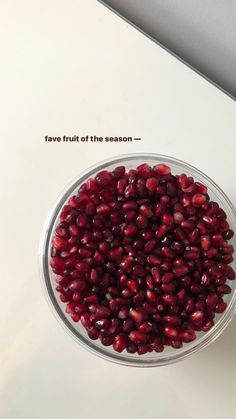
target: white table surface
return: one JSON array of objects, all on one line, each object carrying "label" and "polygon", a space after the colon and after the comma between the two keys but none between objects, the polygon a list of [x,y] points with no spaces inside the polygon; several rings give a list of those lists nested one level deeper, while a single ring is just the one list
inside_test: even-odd
[{"label": "white table surface", "polygon": [[[171,366],[149,369],[137,369],[116,365],[95,357],[75,343],[57,322],[47,304],[39,278],[38,263],[38,247],[40,234],[46,215],[64,186],[83,169],[107,157],[128,152],[155,152],[174,156],[195,165],[215,180],[236,204],[235,174],[236,130],[236,113],[235,102],[198,76],[95,1],[39,0],[12,1],[1,1],[0,26],[1,59],[0,74],[0,129],[1,147],[0,160],[1,182],[1,249],[0,360],[1,364],[0,385],[0,418],[5,419],[60,419],[69,418],[94,419],[149,419],[153,418],[198,419],[202,417],[210,419],[234,419],[236,411],[235,383],[236,321],[234,320],[221,337],[208,348],[185,361]],[[58,136],[73,135],[142,136],[142,141],[129,144],[44,143],[44,135]]]}]

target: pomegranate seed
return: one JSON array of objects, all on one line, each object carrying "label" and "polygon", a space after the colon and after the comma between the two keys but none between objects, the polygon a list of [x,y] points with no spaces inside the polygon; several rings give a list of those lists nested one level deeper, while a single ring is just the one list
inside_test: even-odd
[{"label": "pomegranate seed", "polygon": [[165,225],[172,226],[173,226],[174,222],[174,219],[172,215],[166,213],[162,215],[162,221]]},{"label": "pomegranate seed", "polygon": [[209,294],[206,299],[206,303],[209,308],[211,308],[215,307],[216,303],[217,305],[218,298],[217,294],[211,293],[213,294]]},{"label": "pomegranate seed", "polygon": [[161,270],[158,268],[152,268],[152,270],[151,270],[153,278],[155,283],[157,283],[157,284],[161,282]]},{"label": "pomegranate seed", "polygon": [[151,209],[146,205],[141,205],[139,209],[140,213],[145,217],[147,218],[151,218],[153,215],[153,213]]},{"label": "pomegranate seed", "polygon": [[52,245],[57,249],[61,251],[66,250],[68,246],[68,244],[67,240],[64,239],[56,236],[52,239]]},{"label": "pomegranate seed", "polygon": [[153,177],[146,179],[146,186],[147,190],[151,192],[155,191],[157,187],[159,182],[157,178]]},{"label": "pomegranate seed", "polygon": [[149,254],[156,246],[157,243],[156,240],[152,239],[154,240],[150,240],[145,243],[144,247],[143,251],[144,249],[144,252]]},{"label": "pomegranate seed", "polygon": [[165,326],[164,330],[164,334],[167,336],[171,338],[173,338],[177,336],[177,331],[174,327],[170,326]]},{"label": "pomegranate seed", "polygon": [[175,212],[174,215],[174,222],[177,224],[181,224],[184,219],[184,217],[182,213],[180,212]]},{"label": "pomegranate seed", "polygon": [[230,266],[227,267],[226,275],[229,280],[235,280],[236,276],[236,274],[232,267]]},{"label": "pomegranate seed", "polygon": [[130,309],[130,315],[133,320],[137,323],[142,323],[144,321],[146,316],[145,316],[143,312],[133,309]]},{"label": "pomegranate seed", "polygon": [[214,310],[216,313],[223,313],[225,310],[227,306],[227,304],[226,303],[222,301],[223,302],[218,302],[215,307]]},{"label": "pomegranate seed", "polygon": [[120,247],[113,248],[113,249],[109,251],[109,257],[111,260],[117,262],[118,264],[121,259],[124,251],[122,247],[118,246]]},{"label": "pomegranate seed", "polygon": [[145,333],[139,332],[141,331],[132,331],[131,333],[130,331],[129,338],[130,340],[135,343],[146,343],[148,339],[148,335]]},{"label": "pomegranate seed", "polygon": [[113,346],[114,350],[120,353],[121,352],[125,349],[127,344],[126,339],[123,335],[117,335],[115,338],[115,340],[113,344]]},{"label": "pomegranate seed", "polygon": [[186,266],[182,266],[178,267],[176,267],[173,269],[174,275],[177,277],[175,278],[180,278],[182,276],[186,275],[188,272],[188,267]]},{"label": "pomegranate seed", "polygon": [[104,187],[108,186],[111,182],[112,180],[112,176],[110,172],[104,170],[104,171],[99,172],[96,176],[95,179],[97,183],[100,187]]},{"label": "pomegranate seed", "polygon": [[177,302],[177,297],[175,295],[169,294],[163,294],[162,297],[163,302],[168,305],[175,305]]},{"label": "pomegranate seed", "polygon": [[194,331],[181,331],[178,333],[178,337],[181,338],[179,339],[186,343],[190,342],[196,339],[196,335]]},{"label": "pomegranate seed", "polygon": [[136,193],[136,188],[133,184],[129,184],[125,189],[124,194],[126,198],[130,198],[135,197]]},{"label": "pomegranate seed", "polygon": [[174,278],[174,274],[171,272],[166,272],[162,277],[162,283],[165,284],[169,284],[173,279]]},{"label": "pomegranate seed", "polygon": [[201,237],[201,246],[203,250],[207,251],[210,247],[211,243],[210,236],[208,235],[204,235],[202,236]]},{"label": "pomegranate seed", "polygon": [[195,207],[201,207],[206,201],[206,196],[202,194],[198,193],[197,192],[194,196],[193,194],[192,201],[192,205]]},{"label": "pomegranate seed", "polygon": [[153,327],[153,325],[149,322],[145,322],[139,325],[139,331],[143,333],[150,333],[152,331]]},{"label": "pomegranate seed", "polygon": [[153,255],[149,255],[151,256],[148,256],[147,260],[149,264],[156,266],[161,264],[161,259]]},{"label": "pomegranate seed", "polygon": [[168,175],[170,172],[170,167],[166,166],[168,165],[163,164],[159,164],[154,167],[154,170],[158,175],[163,176]]},{"label": "pomegranate seed", "polygon": [[190,317],[193,322],[198,322],[202,320],[204,316],[204,315],[203,311],[199,310],[195,311],[191,314],[191,316]]},{"label": "pomegranate seed", "polygon": [[105,216],[106,216],[110,215],[111,211],[109,206],[105,204],[100,204],[99,207],[98,205],[96,210],[98,215]]},{"label": "pomegranate seed", "polygon": [[225,240],[229,240],[234,236],[234,232],[230,229],[228,230],[223,232],[223,236]]}]

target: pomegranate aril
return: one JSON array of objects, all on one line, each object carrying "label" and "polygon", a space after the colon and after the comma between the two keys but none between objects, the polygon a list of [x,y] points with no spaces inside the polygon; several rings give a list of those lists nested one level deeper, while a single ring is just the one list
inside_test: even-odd
[{"label": "pomegranate aril", "polygon": [[63,271],[65,268],[65,264],[64,260],[58,257],[52,257],[50,261],[50,265],[54,272],[57,273],[63,272]]},{"label": "pomegranate aril", "polygon": [[135,328],[135,324],[133,320],[131,319],[125,319],[123,323],[122,329],[124,333],[129,333],[131,330]]},{"label": "pomegranate aril", "polygon": [[126,338],[122,335],[118,335],[117,337],[116,335],[113,345],[114,350],[120,353],[121,352],[126,348],[127,344]]},{"label": "pomegranate aril", "polygon": [[171,272],[167,272],[162,276],[161,280],[163,284],[168,284],[173,280],[174,276],[175,275]]},{"label": "pomegranate aril", "polygon": [[151,290],[147,290],[146,293],[147,300],[152,303],[155,304],[158,302],[159,298],[157,294],[153,291]]},{"label": "pomegranate aril", "polygon": [[190,317],[193,322],[198,322],[202,320],[204,316],[204,315],[203,311],[199,310],[195,311],[191,314],[191,316]]},{"label": "pomegranate aril", "polygon": [[133,331],[129,333],[129,339],[133,342],[137,344],[140,343],[146,343],[148,340],[148,334],[140,332],[141,331]]},{"label": "pomegranate aril", "polygon": [[154,167],[154,171],[160,176],[164,176],[169,174],[170,172],[170,167],[164,164],[159,164]]},{"label": "pomegranate aril", "polygon": [[223,236],[225,240],[229,240],[234,236],[234,232],[230,229],[228,230],[227,230],[223,232]]},{"label": "pomegranate aril", "polygon": [[215,312],[218,313],[222,313],[226,310],[227,304],[225,302],[221,301],[217,303],[214,309]]},{"label": "pomegranate aril", "polygon": [[134,263],[134,258],[131,256],[128,256],[124,257],[120,265],[127,271],[131,268],[132,268],[132,267]]},{"label": "pomegranate aril", "polygon": [[235,280],[236,276],[236,274],[232,267],[231,266],[227,266],[227,268],[226,275],[229,280]]},{"label": "pomegranate aril", "polygon": [[155,191],[157,187],[159,182],[157,178],[153,177],[146,179],[146,187],[148,191],[153,192]]},{"label": "pomegranate aril", "polygon": [[171,338],[173,338],[177,336],[177,329],[176,329],[172,326],[168,325],[164,327],[164,331],[163,329],[165,335]]},{"label": "pomegranate aril", "polygon": [[163,302],[168,305],[173,305],[177,303],[177,297],[175,295],[169,294],[163,294],[162,297]]},{"label": "pomegranate aril", "polygon": [[180,212],[175,212],[173,218],[174,216],[174,220],[175,224],[178,224],[179,225],[183,222],[184,218],[183,214]]},{"label": "pomegranate aril", "polygon": [[136,189],[135,185],[131,184],[129,184],[129,185],[125,187],[124,194],[125,198],[131,198],[135,197],[136,193]]},{"label": "pomegranate aril", "polygon": [[187,266],[183,265],[184,266],[176,267],[174,268],[173,271],[176,278],[180,278],[180,277],[185,275],[187,274],[189,270]]},{"label": "pomegranate aril", "polygon": [[131,225],[127,225],[124,230],[124,233],[126,237],[132,237],[136,234],[137,230],[137,227],[135,225],[129,224]]},{"label": "pomegranate aril", "polygon": [[67,240],[64,239],[56,236],[52,239],[52,243],[55,248],[60,251],[66,250],[68,246],[68,244]]},{"label": "pomegranate aril", "polygon": [[152,270],[151,270],[153,278],[155,283],[158,284],[161,282],[161,270],[158,268],[152,268]]},{"label": "pomegranate aril", "polygon": [[101,305],[96,308],[96,318],[101,318],[105,317],[106,318],[110,316],[110,312],[109,308]]},{"label": "pomegranate aril", "polygon": [[130,313],[129,314],[132,319],[137,323],[141,323],[145,321],[146,317],[146,315],[141,311],[133,309],[130,309]]},{"label": "pomegranate aril", "polygon": [[221,258],[221,261],[226,264],[228,264],[232,262],[233,262],[233,257],[231,255],[226,254],[225,256],[224,254]]},{"label": "pomegranate aril", "polygon": [[147,260],[150,265],[159,266],[161,263],[161,259],[153,255],[149,255],[151,256],[148,256]]},{"label": "pomegranate aril", "polygon": [[229,294],[231,293],[231,289],[230,286],[229,286],[225,284],[226,285],[221,285],[217,286],[217,292],[220,294]]},{"label": "pomegranate aril", "polygon": [[206,201],[206,195],[198,193],[197,192],[194,196],[193,194],[192,201],[192,205],[195,207],[201,207]]},{"label": "pomegranate aril", "polygon": [[143,277],[146,275],[146,271],[145,268],[141,265],[135,265],[133,268],[133,272],[135,276]]},{"label": "pomegranate aril", "polygon": [[108,186],[111,182],[112,180],[112,176],[110,172],[104,170],[98,173],[95,178],[96,182],[100,187],[104,187]]},{"label": "pomegranate aril", "polygon": [[148,254],[156,247],[157,243],[157,241],[153,239],[148,241],[147,241],[144,246],[143,251]]},{"label": "pomegranate aril", "polygon": [[128,353],[132,353],[132,354],[137,352],[137,345],[133,344],[134,343],[129,343],[127,347],[127,351]]},{"label": "pomegranate aril", "polygon": [[139,291],[139,288],[137,282],[134,280],[128,280],[127,282],[127,286],[132,293],[135,294]]},{"label": "pomegranate aril", "polygon": [[170,214],[164,213],[162,216],[162,220],[163,224],[167,225],[168,226],[173,226],[174,222],[174,219],[172,215]]}]

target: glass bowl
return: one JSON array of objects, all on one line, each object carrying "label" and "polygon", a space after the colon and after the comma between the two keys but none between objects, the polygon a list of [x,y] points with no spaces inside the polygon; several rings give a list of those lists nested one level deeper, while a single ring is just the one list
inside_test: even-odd
[{"label": "glass bowl", "polygon": [[[146,367],[157,366],[161,366],[179,361],[202,349],[212,342],[220,335],[231,320],[234,314],[236,305],[236,281],[229,281],[232,288],[231,294],[225,295],[224,299],[228,305],[224,313],[216,315],[214,327],[207,332],[203,333],[197,332],[197,339],[189,343],[185,343],[182,348],[176,349],[167,346],[162,353],[153,352],[142,355],[130,354],[125,351],[121,353],[117,353],[111,346],[107,347],[103,346],[99,340],[94,341],[89,338],[83,326],[79,323],[74,323],[65,311],[65,305],[60,301],[59,296],[55,289],[54,275],[49,265],[50,255],[50,243],[56,227],[58,223],[58,217],[61,209],[67,201],[69,197],[75,193],[79,186],[89,178],[95,176],[97,172],[105,169],[112,170],[117,166],[123,165],[128,169],[134,168],[145,162],[151,165],[155,165],[159,163],[165,163],[170,166],[173,174],[185,173],[198,181],[203,183],[208,187],[210,199],[219,203],[226,213],[231,228],[236,232],[236,213],[232,204],[225,194],[211,179],[194,167],[184,162],[171,157],[155,154],[139,154],[134,154],[120,155],[100,162],[84,171],[66,187],[59,197],[48,217],[42,235],[40,246],[40,263],[43,282],[49,302],[53,310],[60,322],[76,341],[92,352],[105,359],[128,366]],[[231,240],[232,245],[236,248],[236,241],[235,236]],[[235,270],[235,260],[231,265]]]}]

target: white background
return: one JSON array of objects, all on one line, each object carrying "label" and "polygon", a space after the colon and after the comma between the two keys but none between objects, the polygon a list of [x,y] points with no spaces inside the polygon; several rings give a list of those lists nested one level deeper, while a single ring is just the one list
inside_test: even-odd
[{"label": "white background", "polygon": [[[215,343],[200,353],[181,363],[167,367],[148,369],[135,369],[112,364],[95,357],[75,343],[57,322],[47,304],[39,278],[38,263],[38,244],[43,223],[57,196],[69,181],[87,167],[107,157],[130,152],[154,152],[171,155],[189,162],[205,172],[221,186],[235,205],[236,201],[235,178],[235,158],[236,110],[234,102],[103,7],[95,1],[41,0],[1,0],[0,45],[1,55],[0,78],[0,131],[1,151],[0,155],[1,187],[1,258],[0,319],[1,323],[0,356],[1,367],[0,382],[0,418],[7,419],[95,418],[102,419],[150,419],[154,417],[182,419],[205,417],[209,419],[234,419],[236,411],[235,392],[235,359],[236,345],[235,320]],[[44,142],[44,135],[75,135],[142,136],[142,142],[129,144],[48,144]]]}]

